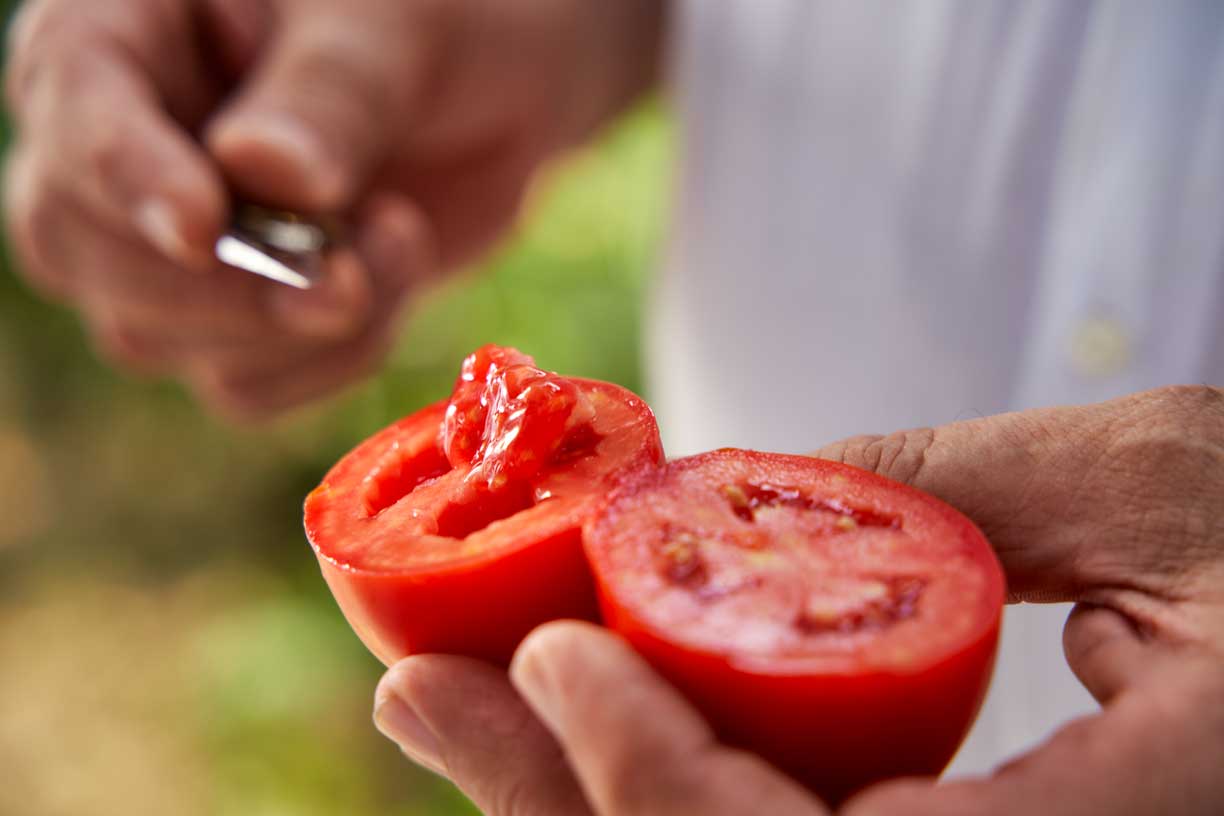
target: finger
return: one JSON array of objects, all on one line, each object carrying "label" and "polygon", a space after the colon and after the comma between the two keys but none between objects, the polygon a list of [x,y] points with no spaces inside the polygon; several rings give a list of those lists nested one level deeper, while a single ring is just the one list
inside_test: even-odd
[{"label": "finger", "polygon": [[55,270],[46,276],[72,282],[72,297],[88,315],[102,315],[109,325],[133,337],[144,338],[143,346],[158,338],[169,345],[209,347],[248,343],[264,347],[280,345],[308,348],[320,342],[353,337],[368,323],[374,296],[364,272],[330,268],[324,282],[312,292],[315,313],[306,308],[289,312],[272,307],[284,287],[218,263],[201,274],[185,274],[178,266],[135,239],[120,234],[97,222],[77,199],[43,185],[32,204],[21,204],[12,216],[15,236],[40,269]]},{"label": "finger", "polygon": [[394,168],[390,178],[399,188],[407,190],[429,216],[438,236],[438,245],[446,250],[443,266],[453,267],[470,262],[491,245],[501,235],[516,216],[531,178],[542,156],[541,152],[520,144],[501,142],[492,146],[443,161],[427,163],[405,162]]},{"label": "finger", "polygon": [[262,421],[304,404],[335,393],[370,376],[389,350],[394,338],[392,326],[380,323],[369,327],[350,340],[324,347],[296,350],[288,355],[253,354],[250,359],[205,359],[192,365],[187,377],[195,392],[203,401],[230,418],[242,422]]},{"label": "finger", "polygon": [[6,72],[5,88],[11,110],[23,117],[33,92],[50,67],[100,46],[106,52],[120,51],[139,67],[140,73],[154,85],[165,109],[188,130],[193,130],[227,91],[233,72],[247,66],[263,40],[267,37],[270,20],[265,0],[235,2],[231,0],[128,0],[106,3],[82,3],[77,0],[38,0],[21,4],[9,31],[9,61]]},{"label": "finger", "polygon": [[828,812],[802,788],[757,757],[719,745],[704,719],[617,636],[595,626],[561,621],[538,628],[521,645],[511,666],[511,680],[531,707],[560,742],[590,802],[599,814],[743,813],[814,814]]},{"label": "finger", "polygon": [[1192,816],[1218,813],[1224,792],[1224,779],[1219,772],[1224,755],[1224,707],[1218,682],[1213,686],[1184,684],[1169,693],[1154,686],[1128,692],[1103,713],[1065,726],[1049,742],[985,779],[949,783],[937,786],[911,780],[873,787],[852,800],[845,808],[846,816],[884,816],[888,814],[947,816],[978,814],[1065,816],[1107,813],[1122,816],[1174,813]]},{"label": "finger", "polygon": [[419,292],[442,277],[444,266],[438,250],[440,241],[433,224],[416,204],[404,196],[390,191],[374,193],[357,212],[358,229],[355,243],[356,249],[367,266],[381,313],[393,314],[403,307],[408,296]]},{"label": "finger", "polygon": [[375,722],[412,760],[449,777],[483,812],[495,816],[530,813],[545,816],[580,816],[591,812],[556,742],[514,691],[502,670],[467,658],[427,655],[405,659],[391,668],[380,682],[376,695]]},{"label": "finger", "polygon": [[[972,518],[989,537],[1005,569],[1012,598],[1045,602],[1076,600],[1112,603],[1122,595],[1177,598],[1195,566],[1186,559],[1203,558],[1210,550],[1196,530],[1211,531],[1215,521],[1205,509],[1218,505],[1218,481],[1201,477],[1220,468],[1218,452],[1203,442],[1219,432],[1205,425],[1212,403],[1224,403],[1212,388],[1165,388],[1095,405],[1026,411],[879,437],[857,437],[828,446],[816,455],[852,464],[910,484],[942,498]],[[1185,541],[1181,548],[1154,546],[1152,542]],[[1151,512],[1160,507],[1181,508],[1179,512]]]},{"label": "finger", "polygon": [[11,150],[5,166],[4,203],[8,233],[19,260],[20,269],[33,288],[48,298],[67,300],[74,288],[69,269],[48,257],[48,248],[57,246],[59,237],[51,216],[56,209],[49,189],[38,184],[27,151],[18,146]]},{"label": "finger", "polygon": [[1100,704],[1106,705],[1127,688],[1143,682],[1146,674],[1156,669],[1160,662],[1133,621],[1109,608],[1080,603],[1074,607],[1066,623],[1063,640],[1067,662],[1081,682]]},{"label": "finger", "polygon": [[[290,359],[281,358],[271,361],[264,358],[200,367],[191,375],[197,392],[208,402],[236,420],[258,420],[333,392],[366,376],[385,355],[394,339],[400,313],[416,292],[439,276],[434,244],[419,212],[400,197],[388,194],[374,198],[361,209],[361,225],[354,244],[359,254],[339,253],[333,259],[334,277],[359,276],[370,281],[373,288],[373,308],[364,331],[346,343],[321,351],[311,351]],[[286,291],[276,293],[281,300],[276,305],[282,316],[291,313],[302,294]]]},{"label": "finger", "polygon": [[[90,28],[85,21],[57,40],[52,33],[26,37],[15,59],[24,78],[16,92],[21,130],[26,137],[38,182],[74,191],[98,219],[130,234],[139,234],[166,256],[189,266],[208,266],[212,245],[226,220],[227,206],[223,181],[202,151],[163,107],[155,78],[133,50],[100,24]],[[157,28],[149,28],[144,37],[158,37]]]},{"label": "finger", "polygon": [[285,325],[297,326],[306,334],[322,334],[335,324],[340,331],[357,323],[393,323],[410,295],[439,276],[439,269],[429,231],[419,210],[399,195],[384,194],[373,197],[358,212],[353,248],[357,254],[337,253],[330,264],[327,285],[303,291],[282,287],[271,293],[271,307]]},{"label": "finger", "polygon": [[432,40],[431,23],[420,11],[430,5],[389,0],[364,4],[360,15],[331,0],[281,0],[281,28],[251,78],[235,100],[210,126],[206,143],[243,193],[262,201],[312,211],[332,212],[348,209],[399,138],[397,126],[405,121],[425,81],[424,45]]}]

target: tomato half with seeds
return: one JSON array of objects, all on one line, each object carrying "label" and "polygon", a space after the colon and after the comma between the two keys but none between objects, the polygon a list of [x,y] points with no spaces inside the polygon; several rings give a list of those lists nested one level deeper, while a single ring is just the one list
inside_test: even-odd
[{"label": "tomato half with seeds", "polygon": [[619,632],[703,712],[723,740],[757,752],[833,803],[873,781],[901,775],[938,775],[957,750],[983,701],[993,666],[1005,589],[1003,573],[987,540],[966,517],[931,496],[860,469],[812,458],[725,449],[671,462],[662,469],[641,474],[617,488],[584,529],[585,546],[597,583],[606,625]]},{"label": "tomato half with seeds", "polygon": [[[581,547],[581,525],[621,473],[662,463],[663,455],[653,414],[641,399],[614,384],[547,374],[522,355],[507,366],[489,366],[457,384],[454,397],[419,411],[372,436],[343,458],[305,501],[305,527],[326,581],[350,624],[369,649],[387,665],[409,654],[436,652],[467,655],[506,665],[519,641],[535,626],[556,618],[598,619],[595,592]],[[488,385],[487,400],[471,382]]]}]

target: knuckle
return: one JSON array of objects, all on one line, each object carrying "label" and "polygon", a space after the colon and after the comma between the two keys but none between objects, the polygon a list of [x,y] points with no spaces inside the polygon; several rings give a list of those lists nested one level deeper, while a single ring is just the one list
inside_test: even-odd
[{"label": "knuckle", "polygon": [[[1160,595],[1189,594],[1218,561],[1219,548],[1224,539],[1224,522],[1217,510],[1224,501],[1224,420],[1220,390],[1204,386],[1170,386],[1125,398],[1107,428],[1106,442],[1093,462],[1089,480],[1097,497],[1111,510],[1107,524],[1118,538],[1118,546],[1128,553],[1123,564]],[[1162,546],[1173,541],[1177,546]]]},{"label": "knuckle", "polygon": [[227,420],[243,424],[256,422],[266,417],[268,413],[257,384],[241,376],[227,365],[213,361],[206,361],[197,365],[187,379],[189,386],[197,399],[209,409]]},{"label": "knuckle", "polygon": [[303,86],[309,88],[312,108],[317,115],[329,122],[345,123],[374,121],[383,117],[394,101],[394,97],[391,79],[362,65],[345,54],[340,43],[321,41],[299,55],[296,68],[303,80]]},{"label": "knuckle", "polygon": [[491,813],[495,816],[527,816],[535,811],[535,801],[537,797],[537,792],[534,787],[527,784],[527,780],[516,776],[504,780],[505,783],[498,788],[491,798]]},{"label": "knuckle", "polygon": [[71,5],[61,0],[44,0],[24,4],[17,13],[8,32],[7,46],[10,57],[5,79],[5,92],[8,103],[14,111],[22,111],[32,88],[45,71],[48,65],[57,63],[78,52],[78,45],[88,37],[89,25],[86,17],[74,12]]},{"label": "knuckle", "polygon": [[5,206],[8,230],[20,262],[20,271],[27,280],[46,294],[55,296],[64,295],[70,272],[57,259],[56,247],[61,237],[62,202],[49,191],[49,187],[40,183],[35,171],[28,167],[20,167],[11,164],[5,194]]},{"label": "knuckle", "polygon": [[1224,391],[1205,385],[1179,385],[1164,387],[1136,395],[1132,403],[1133,410],[1122,413],[1115,419],[1112,427],[1114,439],[1107,462],[1155,480],[1180,475],[1187,477],[1224,472]]},{"label": "knuckle", "polygon": [[929,452],[935,443],[935,431],[929,427],[897,432],[883,436],[858,436],[845,441],[841,457],[843,463],[858,467],[907,484],[913,484],[920,479]]},{"label": "knuckle", "polygon": [[410,3],[384,3],[359,19],[348,17],[338,25],[334,10],[328,9],[317,16],[305,17],[295,26],[292,49],[286,52],[287,68],[301,89],[308,92],[313,109],[369,119],[386,120],[390,112],[400,112],[419,90],[414,83],[403,81],[406,74],[404,61],[422,61],[435,50],[427,47],[447,37],[446,27],[454,20],[453,5],[445,0],[416,0]]},{"label": "knuckle", "polygon": [[1176,419],[1184,419],[1195,425],[1208,421],[1217,425],[1224,419],[1224,389],[1202,384],[1197,385],[1173,385],[1163,387],[1149,393],[1158,411],[1166,412]]},{"label": "knuckle", "polygon": [[156,345],[122,322],[106,320],[95,324],[93,328],[94,348],[99,357],[109,364],[129,371],[144,371],[161,361]]},{"label": "knuckle", "polygon": [[128,144],[122,133],[119,118],[109,117],[93,123],[90,136],[82,148],[82,161],[84,171],[100,179],[114,179],[119,177],[128,149]]},{"label": "knuckle", "polygon": [[883,437],[877,435],[860,435],[844,439],[829,445],[819,451],[819,456],[825,459],[874,471],[874,465],[867,460],[867,451]]},{"label": "knuckle", "polygon": [[880,435],[860,435],[847,440],[843,449],[841,459],[843,463],[869,470],[874,472],[879,467],[884,445],[884,437]]}]

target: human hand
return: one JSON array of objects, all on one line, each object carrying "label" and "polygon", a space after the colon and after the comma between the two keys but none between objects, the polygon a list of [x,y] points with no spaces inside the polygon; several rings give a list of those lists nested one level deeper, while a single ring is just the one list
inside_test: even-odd
[{"label": "human hand", "polygon": [[[1013,601],[1077,601],[1063,640],[1070,665],[1104,710],[1060,729],[1048,742],[984,779],[933,785],[928,779],[887,782],[862,792],[843,807],[845,814],[1210,814],[1224,795],[1224,567],[1224,394],[1212,388],[1164,388],[1097,405],[1015,413],[883,437],[860,437],[827,447],[819,455],[873,470],[938,495],[973,517],[991,539],[1008,574]],[[617,637],[590,625],[562,622],[541,627],[521,645],[508,678],[496,669],[462,658],[429,655],[408,658],[389,669],[377,693],[376,722],[411,758],[453,780],[488,814],[826,813],[823,805],[761,760],[718,744],[696,712]]]},{"label": "human hand", "polygon": [[[593,4],[575,0],[523,4],[477,0],[134,0],[28,0],[13,25],[7,91],[20,133],[9,160],[6,194],[10,230],[31,284],[79,309],[102,354],[123,366],[180,376],[211,406],[238,416],[263,416],[333,390],[373,366],[391,340],[397,312],[420,285],[484,249],[509,224],[532,169],[550,153],[581,138],[651,80],[659,25],[659,0]],[[228,219],[230,189],[257,203],[300,211],[341,214],[352,224],[351,248],[334,254],[322,285],[307,293],[285,289],[216,263],[211,250]]]}]

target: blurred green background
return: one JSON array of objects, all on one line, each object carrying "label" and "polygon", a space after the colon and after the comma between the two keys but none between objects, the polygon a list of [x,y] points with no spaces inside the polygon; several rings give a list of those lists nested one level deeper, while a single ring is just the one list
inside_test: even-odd
[{"label": "blurred green background", "polygon": [[138,814],[439,814],[472,812],[469,804],[446,783],[410,765],[370,725],[371,696],[381,668],[352,635],[326,591],[300,529],[300,501],[337,457],[375,429],[447,393],[462,356],[485,341],[511,344],[535,354],[544,367],[639,387],[638,316],[642,282],[659,242],[670,152],[669,121],[657,105],[645,105],[591,146],[547,168],[532,187],[519,228],[484,262],[419,303],[381,375],[331,402],[258,429],[236,429],[205,416],[174,383],[131,380],[97,363],[73,314],[32,297],[16,276],[6,252],[0,275],[0,796],[0,815]]}]

